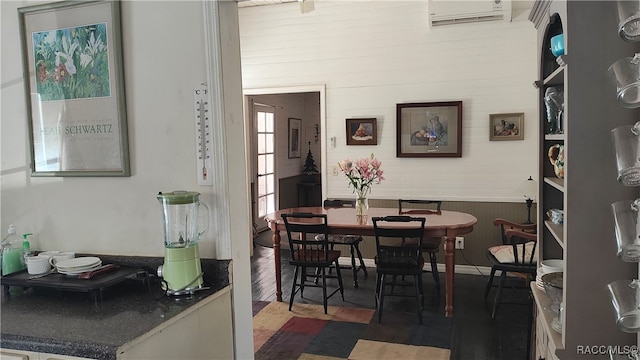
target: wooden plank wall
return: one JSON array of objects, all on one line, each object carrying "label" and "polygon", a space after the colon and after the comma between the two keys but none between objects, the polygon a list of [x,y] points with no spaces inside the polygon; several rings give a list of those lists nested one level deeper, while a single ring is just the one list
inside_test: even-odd
[{"label": "wooden plank wall", "polygon": [[[343,176],[333,175],[333,168],[344,158],[357,159],[374,153],[383,164],[386,180],[374,188],[372,195],[382,198],[407,197],[439,198],[454,201],[483,201],[520,202],[522,195],[516,191],[521,182],[537,172],[537,136],[535,120],[538,114],[535,89],[531,83],[536,77],[536,30],[526,17],[514,17],[513,22],[484,22],[431,29],[428,24],[427,1],[318,1],[313,12],[301,15],[297,3],[241,8],[239,12],[243,85],[245,89],[275,88],[299,85],[326,85],[325,118],[319,118],[321,154],[314,150],[314,155],[321,159],[325,196],[346,197],[351,193]],[[453,101],[463,100],[462,139],[462,158],[396,158],[396,103]],[[518,141],[489,141],[489,114],[525,112],[525,139]],[[346,146],[345,118],[377,118],[378,145]],[[286,158],[286,151],[278,154],[278,173],[284,176],[296,175],[285,171],[293,160]],[[276,148],[286,149],[287,136],[278,136]],[[303,157],[297,161],[295,169],[301,169]],[[281,114],[291,109],[277,107]],[[287,131],[285,124],[279,131]]]}]

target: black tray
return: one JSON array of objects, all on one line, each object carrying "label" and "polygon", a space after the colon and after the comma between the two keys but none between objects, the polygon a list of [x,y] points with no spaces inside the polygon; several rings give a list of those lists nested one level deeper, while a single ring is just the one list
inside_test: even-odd
[{"label": "black tray", "polygon": [[0,277],[0,283],[5,289],[6,293],[9,286],[32,287],[37,287],[53,289],[61,291],[83,292],[92,293],[96,301],[100,299],[103,291],[112,286],[133,278],[138,274],[145,271],[139,267],[120,266],[117,270],[110,272],[98,275],[90,279],[81,279],[76,276],[53,273],[43,277],[32,279],[28,278],[32,276],[25,270]]}]

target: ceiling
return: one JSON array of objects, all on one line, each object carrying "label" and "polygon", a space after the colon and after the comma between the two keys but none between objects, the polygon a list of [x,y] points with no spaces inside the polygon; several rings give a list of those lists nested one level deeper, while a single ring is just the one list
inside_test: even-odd
[{"label": "ceiling", "polygon": [[239,0],[238,3],[238,7],[250,7],[254,6],[271,5],[286,3],[293,2],[297,2],[297,0]]},{"label": "ceiling", "polygon": [[[238,0],[238,7],[248,7],[270,5],[274,5],[286,3],[296,2],[299,0]],[[521,10],[527,10],[532,8],[534,0],[511,0],[512,4],[512,10],[518,11]]]}]

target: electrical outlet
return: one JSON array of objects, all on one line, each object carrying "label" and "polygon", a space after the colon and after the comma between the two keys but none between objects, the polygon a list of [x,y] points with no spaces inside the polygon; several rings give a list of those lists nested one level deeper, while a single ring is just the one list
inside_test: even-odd
[{"label": "electrical outlet", "polygon": [[[456,237],[454,244],[454,248],[457,249],[463,250],[464,248],[464,237]],[[446,250],[446,238],[443,237],[443,240],[442,245],[444,250]]]}]

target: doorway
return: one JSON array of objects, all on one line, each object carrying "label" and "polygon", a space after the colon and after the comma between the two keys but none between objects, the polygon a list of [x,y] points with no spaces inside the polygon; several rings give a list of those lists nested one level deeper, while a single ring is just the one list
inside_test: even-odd
[{"label": "doorway", "polygon": [[[282,88],[244,89],[247,116],[245,120],[246,127],[250,133],[251,151],[247,154],[252,173],[251,196],[254,228],[256,233],[267,229],[267,224],[263,217],[270,212],[297,205],[297,201],[292,205],[292,198],[297,199],[296,179],[301,178],[307,150],[311,150],[319,170],[322,185],[320,190],[324,194],[326,190],[322,172],[326,165],[322,155],[325,151],[325,96],[324,85]],[[289,118],[297,118],[302,120],[302,131],[301,144],[304,144],[299,158],[290,158],[288,151],[288,126]],[[269,120],[272,115],[273,127],[269,129]],[[273,142],[268,144],[271,135]],[[268,149],[272,144],[273,150]]]}]

